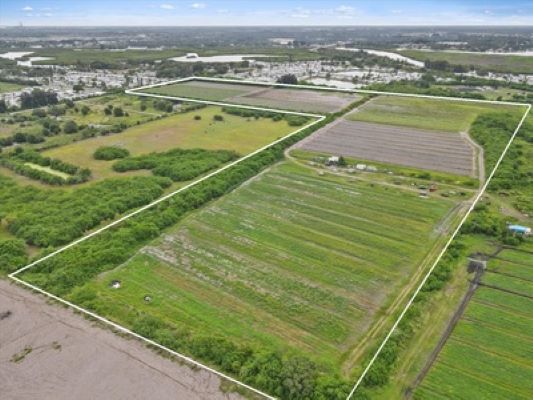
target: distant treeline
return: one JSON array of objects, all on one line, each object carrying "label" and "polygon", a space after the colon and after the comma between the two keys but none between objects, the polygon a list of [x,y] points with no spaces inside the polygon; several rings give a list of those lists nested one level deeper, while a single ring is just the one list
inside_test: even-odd
[{"label": "distant treeline", "polygon": [[284,114],[268,111],[256,110],[233,107],[223,107],[222,111],[228,114],[235,115],[245,118],[253,118],[257,119],[262,118],[269,118],[275,121],[286,120],[290,126],[302,126],[310,120],[308,117],[292,114]]}]

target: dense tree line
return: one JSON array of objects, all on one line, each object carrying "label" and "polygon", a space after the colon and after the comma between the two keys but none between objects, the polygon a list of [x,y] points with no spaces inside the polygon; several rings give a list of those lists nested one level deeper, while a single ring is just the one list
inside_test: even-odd
[{"label": "dense tree line", "polygon": [[27,263],[28,259],[26,252],[25,244],[23,240],[17,239],[9,239],[5,240],[0,240],[0,274],[5,273],[10,273],[23,266]]},{"label": "dense tree line", "polygon": [[[74,184],[85,182],[91,177],[91,171],[86,168],[81,168],[75,165],[65,162],[61,160],[43,156],[42,154],[33,150],[25,150],[19,146],[13,152],[0,156],[0,164],[19,174],[53,185]],[[34,168],[26,163],[30,163],[49,168],[70,175],[67,179],[46,171]]]},{"label": "dense tree line", "polygon": [[262,118],[269,118],[275,121],[286,120],[290,126],[301,126],[308,122],[310,118],[303,116],[291,114],[284,114],[268,111],[245,109],[241,108],[229,107],[223,107],[222,111],[228,114],[235,115],[245,118],[253,118],[257,119]]},{"label": "dense tree line", "polygon": [[127,149],[114,146],[101,146],[94,152],[93,157],[98,160],[113,160],[128,157],[130,154]]},{"label": "dense tree line", "polygon": [[487,174],[491,172],[519,122],[521,115],[499,112],[481,114],[472,124],[469,131],[469,135],[479,144],[484,148],[485,169]]},{"label": "dense tree line", "polygon": [[108,179],[73,191],[57,190],[46,190],[31,186],[25,186],[17,185],[13,180],[6,177],[0,176],[0,216],[7,224],[7,229],[14,235],[32,245],[36,245],[40,247],[57,246],[67,243],[81,236],[84,232],[97,226],[103,221],[114,218],[118,215],[134,208],[144,205],[160,196],[171,183],[170,179],[157,177],[132,177],[117,179]]},{"label": "dense tree line", "polygon": [[113,169],[118,172],[143,169],[151,170],[154,175],[168,177],[175,181],[183,181],[192,179],[221,165],[227,162],[237,159],[239,155],[233,151],[221,150],[187,149],[181,149],[177,148],[166,152],[158,153],[152,153],[145,155],[125,158],[113,164]]},{"label": "dense tree line", "polygon": [[39,89],[35,89],[30,93],[23,92],[20,99],[21,103],[21,107],[22,109],[39,107],[56,104],[58,103],[58,98],[56,93],[52,91],[46,91]]}]

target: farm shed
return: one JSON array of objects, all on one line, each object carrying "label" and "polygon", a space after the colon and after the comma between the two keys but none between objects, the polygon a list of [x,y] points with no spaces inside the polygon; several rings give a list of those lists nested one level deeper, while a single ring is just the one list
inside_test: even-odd
[{"label": "farm shed", "polygon": [[509,225],[508,228],[512,233],[521,235],[525,236],[529,236],[531,233],[531,228],[529,227],[524,226],[520,225]]}]

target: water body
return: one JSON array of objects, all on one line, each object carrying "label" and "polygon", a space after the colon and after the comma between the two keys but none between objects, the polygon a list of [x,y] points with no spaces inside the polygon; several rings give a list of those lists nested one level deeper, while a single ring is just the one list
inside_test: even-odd
[{"label": "water body", "polygon": [[420,61],[415,60],[411,58],[403,56],[397,53],[378,50],[368,49],[364,49],[348,48],[340,47],[335,50],[340,50],[356,52],[362,51],[371,54],[378,56],[385,57],[397,61],[401,61],[420,68],[424,67],[424,63]]},{"label": "water body", "polygon": [[250,59],[257,58],[270,57],[272,56],[260,54],[237,54],[235,55],[223,55],[200,57],[202,56],[195,55],[176,57],[170,58],[170,60],[181,62],[207,62],[214,63],[221,62],[219,63],[236,62],[241,62]]},{"label": "water body", "polygon": [[9,52],[1,54],[0,53],[0,58],[8,59],[11,60],[15,60],[19,58],[21,58],[34,53],[35,52]]}]

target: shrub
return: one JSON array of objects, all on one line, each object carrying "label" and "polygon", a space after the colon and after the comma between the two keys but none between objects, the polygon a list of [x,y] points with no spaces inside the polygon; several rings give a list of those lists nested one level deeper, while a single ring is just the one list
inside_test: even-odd
[{"label": "shrub", "polygon": [[100,147],[94,152],[93,157],[98,160],[112,160],[126,157],[130,154],[128,150],[123,148],[115,147],[103,146],[105,147]]},{"label": "shrub", "polygon": [[78,131],[78,127],[75,121],[70,120],[64,123],[63,130],[66,134],[72,134],[77,132]]}]

